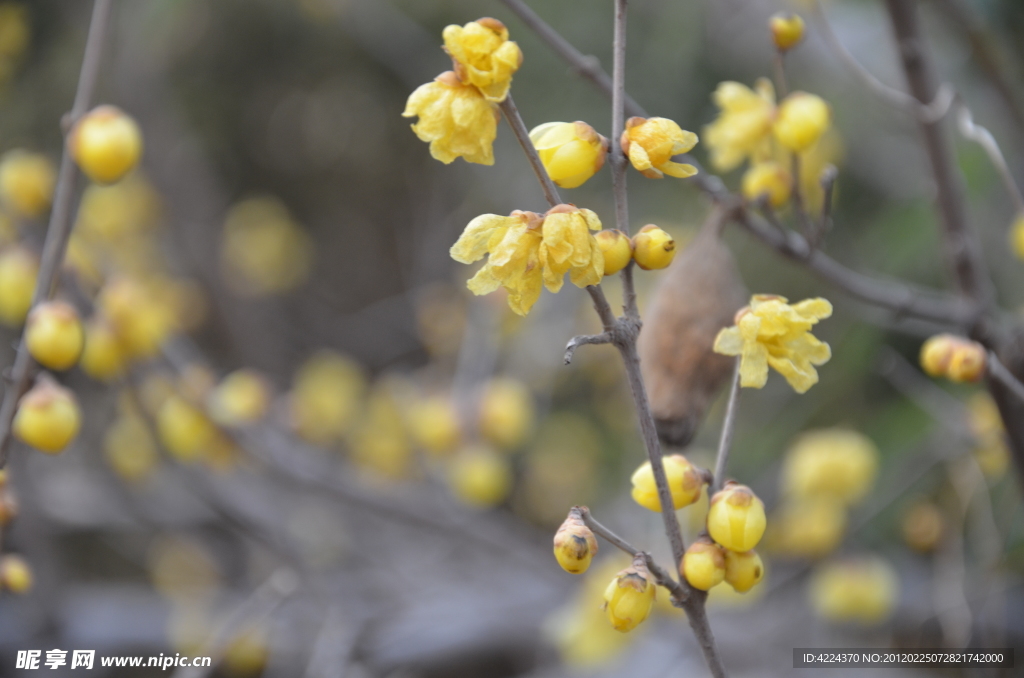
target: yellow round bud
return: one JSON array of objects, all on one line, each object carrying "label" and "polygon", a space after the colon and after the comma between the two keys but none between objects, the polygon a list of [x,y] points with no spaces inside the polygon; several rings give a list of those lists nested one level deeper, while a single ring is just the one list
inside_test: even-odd
[{"label": "yellow round bud", "polygon": [[889,616],[897,600],[899,583],[896,573],[888,563],[876,557],[869,557],[840,562],[821,567],[812,578],[810,594],[813,606],[819,615],[832,621],[853,621],[865,624],[874,624],[882,621]]},{"label": "yellow round bud", "polygon": [[748,487],[730,481],[725,484],[724,488],[712,497],[707,520],[707,528],[710,535],[715,542],[732,551],[748,551],[755,547],[763,535],[767,524],[763,503]]},{"label": "yellow round bud", "polygon": [[956,337],[948,334],[940,334],[929,338],[921,347],[919,361],[922,368],[929,376],[936,377],[944,376],[948,367],[956,341]]},{"label": "yellow round bud", "polygon": [[29,313],[24,339],[29,352],[38,363],[52,370],[65,370],[75,365],[82,353],[85,339],[84,331],[77,310],[71,305],[62,301],[56,300],[39,304]]},{"label": "yellow round bud", "polygon": [[269,381],[259,372],[253,369],[240,369],[226,376],[207,396],[207,408],[210,418],[217,423],[228,426],[237,426],[254,423],[264,417],[270,405],[272,391]]},{"label": "yellow round bud", "polygon": [[[674,508],[679,509],[694,503],[700,498],[703,486],[707,481],[703,472],[688,461],[684,456],[676,454],[664,456],[662,461]],[[652,511],[661,512],[661,506],[653,469],[649,460],[636,469],[631,478],[632,490],[632,498],[640,505]]]},{"label": "yellow round bud", "polygon": [[982,379],[986,372],[987,360],[987,353],[984,347],[973,341],[962,340],[952,352],[947,370],[947,377],[953,382],[976,382]]},{"label": "yellow round bud", "polygon": [[642,228],[632,240],[633,248],[633,257],[639,267],[645,270],[653,270],[666,268],[670,265],[676,254],[676,247],[673,238],[667,233],[655,225],[649,224]]},{"label": "yellow round bud", "polygon": [[604,257],[604,275],[609,276],[619,272],[628,265],[633,256],[632,241],[623,233],[616,229],[598,231],[595,237]]},{"label": "yellow round bud", "polygon": [[749,201],[756,201],[767,196],[768,203],[773,207],[778,208],[786,204],[790,198],[791,186],[791,180],[790,173],[779,164],[773,161],[765,161],[753,165],[743,174],[742,185],[743,196]]},{"label": "yellow round bud", "polygon": [[32,588],[34,578],[30,566],[22,557],[15,555],[7,555],[0,558],[0,587],[17,594],[24,594]]},{"label": "yellow round bud", "polygon": [[827,103],[818,96],[803,92],[794,92],[785,98],[779,106],[774,127],[775,138],[787,149],[793,152],[803,152],[812,146],[825,132],[830,126],[831,112]]},{"label": "yellow round bud", "polygon": [[159,439],[168,452],[180,461],[187,462],[198,459],[214,441],[218,432],[207,416],[179,395],[172,395],[164,401],[156,416],[156,428]]},{"label": "yellow round bud", "polygon": [[807,558],[819,558],[832,552],[840,545],[847,523],[845,507],[841,502],[828,495],[820,495],[811,497],[787,501],[773,518],[771,545],[779,551],[789,556]]},{"label": "yellow round bud", "polygon": [[0,254],[0,322],[12,327],[20,326],[24,321],[32,302],[39,266],[38,256],[23,247],[14,246],[6,249]]},{"label": "yellow round bud", "polygon": [[326,445],[339,441],[354,424],[366,386],[364,376],[358,364],[348,358],[329,351],[320,351],[305,362],[296,375],[288,401],[290,424],[298,436],[310,443],[317,445]]},{"label": "yellow round bud", "polygon": [[159,462],[159,456],[148,426],[138,415],[123,415],[116,419],[104,436],[104,455],[109,465],[118,476],[129,482],[138,482],[148,477]]},{"label": "yellow round bud", "polygon": [[1015,218],[1011,226],[1009,233],[1009,241],[1012,253],[1019,259],[1024,260],[1024,213],[1020,213]]},{"label": "yellow round bud", "polygon": [[92,110],[76,122],[69,136],[68,145],[73,158],[85,174],[96,183],[107,184],[118,181],[137,165],[142,154],[143,142],[141,133],[135,121],[118,108],[110,105],[102,105]]},{"label": "yellow round bud", "polygon": [[52,454],[62,451],[77,435],[81,424],[81,413],[74,394],[44,375],[19,401],[13,424],[13,432],[20,440],[41,451]]},{"label": "yellow round bud", "polygon": [[606,614],[614,629],[623,632],[631,631],[647,618],[655,601],[657,587],[648,570],[642,556],[635,558],[631,566],[619,572],[606,588],[604,595]]},{"label": "yellow round bud", "polygon": [[700,590],[707,591],[721,583],[725,579],[726,569],[725,551],[705,537],[695,542],[686,550],[681,564],[680,571],[690,585]]},{"label": "yellow round bud", "polygon": [[770,18],[769,25],[774,43],[777,49],[784,52],[792,48],[802,40],[805,28],[805,24],[802,18],[798,15],[790,13],[777,13]]},{"label": "yellow round bud", "polygon": [[111,324],[102,315],[95,315],[85,326],[85,342],[79,365],[86,374],[99,381],[110,381],[118,377],[124,372],[125,364],[125,357],[123,349]]},{"label": "yellow round bud", "polygon": [[541,161],[553,182],[561,188],[575,188],[583,184],[603,167],[608,150],[608,140],[599,134],[587,123],[577,121],[573,123],[559,122],[546,123],[535,128],[530,132],[530,139],[537,151]]},{"label": "yellow round bud", "polygon": [[910,547],[919,552],[929,552],[935,549],[940,541],[945,530],[945,521],[941,511],[934,503],[923,501],[914,505],[903,517],[901,528],[904,539]]},{"label": "yellow round bud", "polygon": [[526,386],[519,381],[509,378],[496,378],[489,381],[482,391],[479,414],[479,430],[486,439],[501,448],[508,450],[519,447],[526,439],[533,427],[534,409],[532,397]]},{"label": "yellow round bud", "polygon": [[461,500],[470,505],[482,508],[487,508],[495,506],[503,501],[511,490],[512,474],[507,460],[489,448],[483,447],[473,447],[461,452],[453,461],[449,474],[449,480],[453,493]]},{"label": "yellow round bud", "polygon": [[56,172],[51,162],[46,156],[18,149],[10,151],[0,158],[0,198],[7,207],[18,214],[31,218],[40,217],[50,206],[56,179]]},{"label": "yellow round bud", "polygon": [[246,678],[261,675],[266,665],[269,653],[268,631],[262,627],[249,628],[238,634],[228,643],[224,651],[223,664],[227,674],[236,678]]},{"label": "yellow round bud", "polygon": [[755,551],[737,552],[726,550],[725,555],[725,581],[731,585],[736,592],[741,593],[747,592],[761,581],[764,575],[764,567],[761,558]]},{"label": "yellow round bud", "polygon": [[442,396],[433,396],[414,403],[408,414],[410,432],[415,442],[428,452],[439,455],[453,451],[458,446],[461,436],[461,428],[457,411],[449,398]]},{"label": "yellow round bud", "polygon": [[783,492],[799,497],[825,495],[844,504],[853,504],[863,498],[871,487],[877,472],[879,452],[877,448],[870,439],[856,431],[838,428],[810,431],[798,437],[785,456],[782,474]]},{"label": "yellow round bud", "polygon": [[555,533],[553,550],[556,560],[565,571],[572,574],[581,574],[587,571],[594,555],[598,552],[598,543],[596,537],[584,521],[578,507],[572,507],[566,519]]},{"label": "yellow round bud", "polygon": [[[5,63],[9,63],[22,54],[30,44],[32,34],[29,8],[23,3],[6,2],[0,5],[0,57],[5,57]],[[8,71],[5,75],[11,75]]]}]

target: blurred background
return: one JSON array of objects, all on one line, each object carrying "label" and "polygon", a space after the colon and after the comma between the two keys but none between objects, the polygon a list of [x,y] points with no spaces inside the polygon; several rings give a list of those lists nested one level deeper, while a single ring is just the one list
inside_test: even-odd
[{"label": "blurred background", "polygon": [[[318,677],[691,676],[707,671],[683,616],[661,594],[658,614],[630,635],[612,631],[599,608],[605,584],[629,559],[605,543],[588,575],[568,576],[551,557],[551,537],[572,504],[588,504],[599,519],[664,563],[670,560],[659,517],[629,500],[629,475],[645,458],[621,364],[610,346],[584,346],[568,368],[561,357],[570,336],[599,329],[587,295],[573,287],[544,296],[527,318],[512,315],[500,293],[473,299],[463,284],[473,271],[450,260],[447,250],[473,216],[545,208],[535,179],[507,127],[499,127],[494,167],[434,161],[400,115],[410,91],[451,66],[440,47],[442,28],[490,15],[504,21],[526,56],[513,88],[526,125],[583,119],[607,134],[610,105],[497,0],[150,0],[116,3],[96,99],[134,116],[146,137],[142,168],[113,187],[84,186],[60,294],[90,318],[93,298],[141,323],[135,361],[126,369],[75,369],[58,376],[83,406],[84,428],[72,447],[55,457],[15,444],[3,496],[3,551],[25,558],[35,581],[29,592],[0,592],[0,675],[12,675],[18,649],[96,649],[98,655],[210,654],[217,676]],[[798,396],[774,374],[764,390],[743,392],[729,475],[751,486],[769,507],[765,582],[744,596],[719,585],[709,599],[710,620],[732,676],[790,675],[793,647],[1024,647],[1024,524],[1020,481],[984,388],[935,383],[916,368],[920,342],[938,329],[859,304],[730,226],[723,235],[751,292],[830,299],[836,314],[814,330],[834,351],[811,394]],[[807,3],[778,0],[632,1],[626,88],[645,109],[698,133],[718,115],[710,97],[719,82],[771,76],[773,52],[767,18],[784,9],[808,18],[807,40],[786,59],[790,86],[820,94],[834,107],[834,132],[826,158],[839,166],[834,228],[825,249],[852,268],[948,288],[930,195],[931,178],[913,120],[867,93],[826,43]],[[0,166],[37,153],[55,168],[63,145],[59,121],[74,97],[91,3],[33,0],[0,3]],[[1024,5],[1013,0],[928,0],[920,3],[928,44],[940,70],[999,141],[1016,177],[1024,177]],[[1007,314],[1024,304],[1024,266],[1006,243],[1015,211],[982,149],[956,141],[975,223]],[[904,86],[884,6],[876,0],[827,0],[824,9],[841,41],[881,80]],[[709,210],[707,199],[685,181],[652,181],[629,175],[633,227],[656,222],[686,246]],[[7,200],[0,225],[0,297],[30,285],[48,208]],[[844,501],[804,495],[790,482],[801,448],[854,446],[864,491]],[[548,0],[531,6],[580,50],[610,66],[612,3]],[[609,173],[605,171],[564,198],[613,221]],[[718,401],[685,455],[711,467],[724,405]],[[24,313],[1,307],[0,363],[10,366]],[[690,540],[702,526],[706,502],[679,511]],[[642,307],[664,272],[638,274]],[[97,669],[95,675],[159,675],[156,669]],[[609,298],[620,299],[617,279],[607,280]],[[259,421],[238,426],[240,411]],[[722,177],[735,189],[740,172]]]}]

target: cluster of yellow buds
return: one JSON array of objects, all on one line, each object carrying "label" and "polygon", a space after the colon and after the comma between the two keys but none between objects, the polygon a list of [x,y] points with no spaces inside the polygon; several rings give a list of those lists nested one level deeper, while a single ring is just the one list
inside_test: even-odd
[{"label": "cluster of yellow buds", "polygon": [[948,334],[941,334],[929,338],[922,346],[920,354],[920,363],[925,372],[933,377],[944,377],[955,382],[975,382],[981,380],[986,371],[987,361],[987,353],[984,347],[978,343],[959,336]]},{"label": "cluster of yellow buds", "polygon": [[633,260],[642,270],[654,270],[668,268],[678,251],[673,237],[655,224],[647,224],[631,239],[617,229],[600,230],[595,236],[604,258],[604,276],[617,274]]},{"label": "cluster of yellow buds", "polygon": [[762,537],[767,523],[763,503],[748,487],[729,481],[711,499],[706,521],[707,535],[701,537],[688,548],[679,567],[680,573],[692,587],[706,591],[725,581],[738,593],[747,592],[763,579],[764,567],[760,556],[753,550]]},{"label": "cluster of yellow buds", "polygon": [[598,172],[604,165],[609,149],[609,141],[585,122],[578,121],[573,123],[559,122],[544,123],[530,131],[529,136],[551,180],[561,188],[576,188],[583,184]]},{"label": "cluster of yellow buds", "polygon": [[514,74],[521,65],[523,57],[518,45],[510,40],[508,31],[502,22],[492,18],[483,18],[463,26],[451,25],[443,30],[444,50],[452,58],[453,70],[441,74],[433,82],[422,85],[410,95],[403,116],[420,118],[411,128],[422,141],[430,143],[431,156],[447,164],[462,156],[467,162],[493,165],[493,142],[497,133],[498,112],[495,105],[506,98]]},{"label": "cluster of yellow buds", "polygon": [[572,574],[581,574],[587,571],[594,555],[598,552],[598,542],[592,531],[584,522],[580,507],[573,507],[565,520],[556,532],[554,538],[554,554],[557,561],[564,570]]}]

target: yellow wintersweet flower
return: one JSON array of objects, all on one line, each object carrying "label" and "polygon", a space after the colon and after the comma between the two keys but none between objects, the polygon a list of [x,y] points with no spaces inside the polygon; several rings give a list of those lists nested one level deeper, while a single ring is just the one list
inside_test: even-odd
[{"label": "yellow wintersweet flower", "polygon": [[608,140],[596,132],[593,127],[584,122],[578,121],[573,123],[559,122],[546,123],[535,128],[529,134],[531,141],[537,150],[541,161],[553,182],[563,188],[575,188],[583,184],[603,167],[608,149]]},{"label": "yellow wintersweet flower", "polygon": [[498,115],[496,107],[485,99],[476,87],[462,83],[453,71],[448,71],[438,76],[434,81],[420,86],[409,97],[403,117],[419,116],[419,121],[411,127],[422,141],[429,142],[431,155],[436,159],[447,164],[461,156],[468,162],[492,166],[494,161],[492,144],[496,136]]},{"label": "yellow wintersweet flower", "polygon": [[711,163],[720,171],[727,171],[736,167],[749,157],[755,160],[767,158],[770,154],[772,126],[775,113],[775,92],[769,80],[763,78],[758,80],[753,89],[737,82],[728,81],[720,83],[713,96],[713,101],[721,110],[718,118],[704,129],[704,141],[709,146]]},{"label": "yellow wintersweet flower", "polygon": [[781,207],[787,203],[790,197],[792,180],[789,172],[781,165],[773,161],[766,161],[753,164],[743,175],[742,184],[742,193],[747,200],[753,201],[766,197],[771,206],[777,208]]},{"label": "yellow wintersweet flower", "polygon": [[509,32],[503,23],[493,18],[485,17],[462,26],[450,25],[443,30],[444,50],[452,57],[455,73],[462,82],[477,87],[488,101],[500,102],[505,99],[510,88],[512,77],[522,63],[523,55],[517,43],[508,40]]},{"label": "yellow wintersweet flower", "polygon": [[738,312],[735,326],[722,329],[716,337],[714,351],[720,354],[741,357],[741,385],[745,387],[762,388],[767,380],[769,365],[783,375],[796,392],[804,393],[819,380],[814,366],[824,365],[831,357],[830,346],[811,335],[810,330],[818,321],[831,316],[832,306],[827,300],[820,298],[809,299],[790,306],[786,298],[774,295],[753,295],[750,306]]},{"label": "yellow wintersweet flower", "polygon": [[688,152],[699,142],[696,134],[682,129],[672,120],[656,117],[651,118],[633,117],[627,120],[621,139],[621,146],[634,168],[649,178],[661,178],[665,175],[681,178],[691,177],[698,172],[692,165],[672,162],[671,157]]},{"label": "yellow wintersweet flower", "polygon": [[615,578],[608,585],[604,594],[606,614],[613,627],[619,632],[627,632],[634,629],[647,618],[655,600],[657,586],[649,572],[643,556],[637,555],[631,566],[619,572]]},{"label": "yellow wintersweet flower", "polygon": [[804,92],[794,92],[785,98],[779,106],[777,118],[773,128],[776,140],[785,148],[794,152],[802,152],[807,150],[828,130],[831,120],[831,111],[827,103],[818,96]]},{"label": "yellow wintersweet flower", "polygon": [[601,223],[594,212],[569,205],[557,205],[543,216],[530,212],[514,211],[509,217],[487,214],[472,220],[451,250],[452,258],[462,263],[472,263],[489,254],[488,261],[466,285],[474,294],[483,295],[504,287],[509,294],[508,302],[513,311],[524,316],[539,298],[542,284],[554,293],[561,289],[565,273],[569,273],[571,282],[579,287],[599,284],[603,273],[604,257],[591,231],[601,230]]}]

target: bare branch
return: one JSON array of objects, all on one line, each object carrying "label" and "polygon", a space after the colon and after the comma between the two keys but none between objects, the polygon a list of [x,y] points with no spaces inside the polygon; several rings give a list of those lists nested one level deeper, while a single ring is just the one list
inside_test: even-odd
[{"label": "bare branch", "polygon": [[580,335],[572,338],[568,343],[565,350],[564,359],[564,364],[569,365],[576,350],[579,346],[587,344],[605,344],[612,343],[612,336],[608,331],[597,335]]},{"label": "bare branch", "polygon": [[996,140],[988,129],[975,123],[970,109],[961,101],[956,114],[957,127],[964,137],[979,144],[984,150],[1003,181],[1005,187],[1013,202],[1018,214],[1024,214],[1024,196],[1013,177],[1006,160]]},{"label": "bare branch", "polygon": [[1024,403],[1024,384],[1013,375],[998,358],[994,352],[989,351],[987,358],[987,373],[989,377],[1001,383],[1020,400]]},{"label": "bare branch", "polygon": [[732,442],[738,408],[738,401],[740,390],[740,374],[741,358],[737,357],[735,368],[727,403],[716,460],[712,487],[709,491],[709,497],[721,489],[725,481],[725,473]]},{"label": "bare branch", "polygon": [[542,163],[533,144],[529,138],[529,133],[514,102],[513,97],[509,93],[499,106],[514,135],[526,154],[531,167],[540,183],[546,199],[551,207],[562,203],[557,189]]}]

